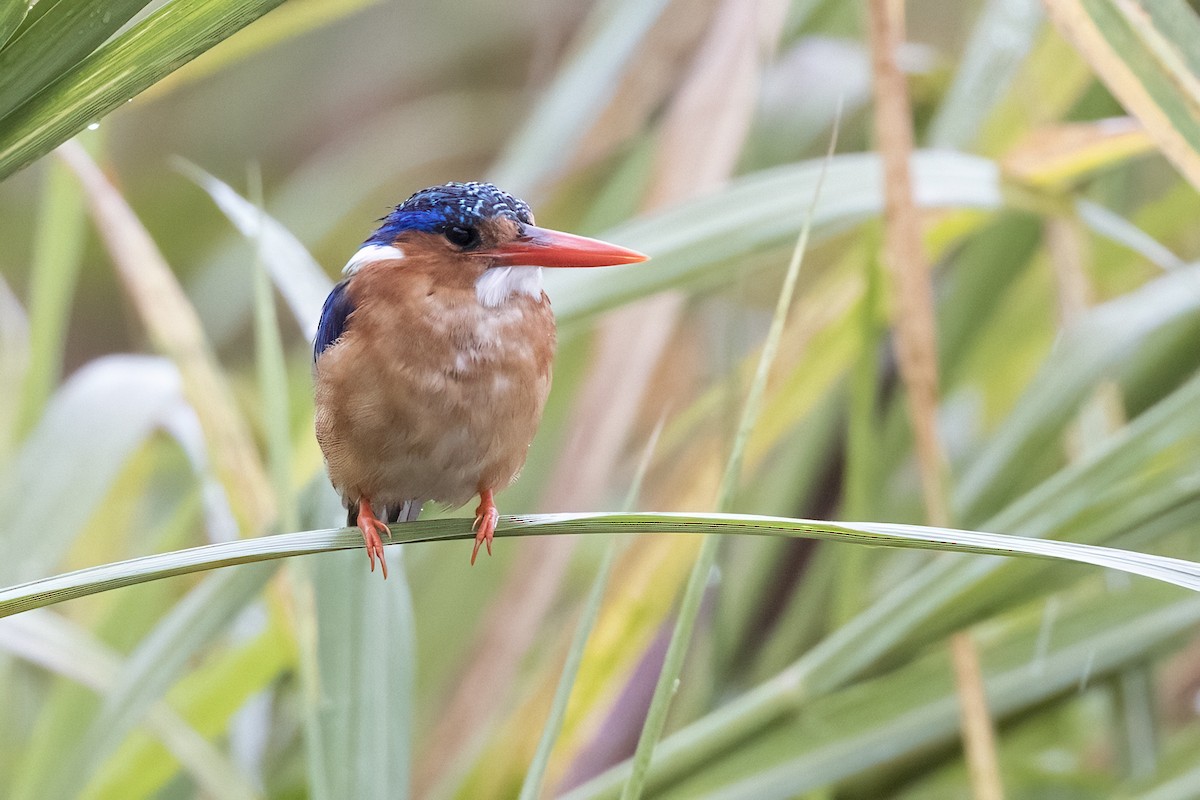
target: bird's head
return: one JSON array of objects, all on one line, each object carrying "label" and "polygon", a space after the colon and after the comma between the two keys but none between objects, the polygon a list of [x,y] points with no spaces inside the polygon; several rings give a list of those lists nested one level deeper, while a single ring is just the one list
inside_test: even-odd
[{"label": "bird's head", "polygon": [[535,226],[532,212],[526,203],[487,182],[447,183],[419,191],[393,209],[346,267],[349,274],[370,261],[412,259],[475,284],[481,303],[494,306],[516,291],[541,292],[540,268],[611,266],[645,261],[648,257],[635,251],[593,239]]}]

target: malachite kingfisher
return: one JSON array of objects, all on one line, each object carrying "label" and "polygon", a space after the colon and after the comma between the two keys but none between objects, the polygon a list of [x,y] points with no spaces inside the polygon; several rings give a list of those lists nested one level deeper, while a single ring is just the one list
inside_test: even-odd
[{"label": "malachite kingfisher", "polygon": [[523,466],[550,388],[556,337],[555,319],[542,285],[542,268],[611,266],[645,261],[642,253],[593,239],[536,227],[529,205],[489,183],[447,183],[419,191],[393,209],[344,267],[344,277],[333,289],[324,304],[314,344],[315,426],[330,478],[348,511],[348,525],[360,527],[373,571],[378,556],[386,579],[381,534],[391,535],[386,523],[415,520],[427,501],[459,507],[478,494],[472,565],[483,543],[489,552],[499,516],[493,495],[515,480]]}]

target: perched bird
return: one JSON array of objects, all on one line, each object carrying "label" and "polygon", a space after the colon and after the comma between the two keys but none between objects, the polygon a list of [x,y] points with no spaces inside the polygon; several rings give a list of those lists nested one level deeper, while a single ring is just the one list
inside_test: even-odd
[{"label": "perched bird", "polygon": [[542,287],[542,267],[592,267],[642,262],[647,256],[606,242],[536,227],[529,205],[489,183],[450,183],[421,190],[396,207],[353,256],[324,304],[314,346],[316,431],[331,481],[348,510],[348,524],[361,528],[373,572],[377,555],[387,576],[381,534],[391,535],[385,522],[414,521],[427,500],[459,507],[478,494],[472,565],[482,543],[490,552],[498,515],[493,494],[509,485],[522,469],[549,391],[556,336],[554,316]]}]

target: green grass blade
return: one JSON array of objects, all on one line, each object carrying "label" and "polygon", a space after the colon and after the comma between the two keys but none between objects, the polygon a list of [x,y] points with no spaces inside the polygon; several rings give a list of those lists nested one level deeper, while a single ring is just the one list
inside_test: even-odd
[{"label": "green grass blade", "polygon": [[[176,712],[197,736],[219,741],[231,732],[238,710],[244,707],[247,700],[285,680],[294,668],[295,660],[291,639],[281,620],[271,619],[262,633],[241,644],[209,649],[199,665],[184,675],[163,701]],[[182,762],[155,739],[135,731],[102,766],[93,779],[79,794],[79,800],[125,800],[130,797],[160,797],[166,786],[178,778]],[[237,743],[229,741],[228,749],[237,753]],[[148,713],[147,723],[154,719]]]},{"label": "green grass blade", "polygon": [[[1036,568],[1014,572],[1010,560],[938,559],[893,586],[858,615],[765,682],[678,732],[664,742],[652,776],[676,779],[746,735],[772,724],[786,711],[811,704],[815,698],[852,680],[886,655],[948,633],[1029,596],[1016,591],[1017,586],[1029,591],[1030,581],[1045,590],[1058,585],[1063,577]],[[1163,533],[1184,530],[1200,518],[1200,470],[1196,470],[1194,454],[1199,433],[1194,409],[1200,400],[1200,380],[1195,379],[1127,425],[1087,461],[1069,467],[1011,505],[988,526],[1022,532],[1027,536],[1106,541],[1123,534],[1146,542]],[[630,770],[628,764],[615,768],[604,780],[614,793]],[[1155,492],[1147,492],[1146,474],[1154,475]]]},{"label": "green grass blade", "polygon": [[277,565],[265,564],[249,569],[215,574],[191,591],[164,617],[127,660],[117,680],[105,697],[101,709],[89,725],[80,749],[62,759],[49,787],[44,787],[32,796],[37,797],[69,796],[73,787],[82,786],[183,672],[198,652],[224,631],[230,620],[258,595]]},{"label": "green grass blade", "polygon": [[[69,621],[49,612],[40,612],[0,623],[0,647],[44,668],[103,694],[111,691],[119,684],[122,665],[120,657]],[[158,702],[147,709],[145,726],[185,768],[205,791],[215,797],[230,798],[251,798],[258,796],[243,773],[164,703]],[[49,795],[35,792],[32,796],[45,797]],[[60,766],[63,762],[61,757],[56,763]],[[27,796],[19,792],[14,797]]]},{"label": "green grass blade", "polygon": [[[746,446],[760,415],[769,375],[777,353],[794,295],[820,194],[836,145],[840,115],[839,107],[827,153],[816,181],[777,301],[772,319],[745,402],[716,498],[716,508],[725,512],[732,506],[741,474]],[[662,734],[672,699],[676,691],[703,597],[716,558],[719,541],[715,536],[704,540],[685,589],[670,642],[641,734],[633,758],[630,776],[622,791],[621,800],[637,800],[642,794],[655,747]]]},{"label": "green grass blade", "polygon": [[[619,550],[615,541],[607,546],[586,600],[568,651],[543,732],[528,770],[523,781],[519,800],[536,800],[553,747],[561,731],[572,691],[588,640],[598,618],[606,587]],[[630,512],[634,508],[659,441],[666,418],[665,413],[659,420],[647,441],[624,503],[625,510]]]},{"label": "green grass blade", "polygon": [[60,78],[0,121],[0,178],[4,178],[43,155],[97,119],[121,105],[152,84],[279,5],[283,0],[197,0],[185,3],[169,3],[62,74]]},{"label": "green grass blade", "polygon": [[991,0],[985,3],[963,53],[963,58],[954,74],[954,80],[929,125],[929,145],[941,148],[967,149],[972,145],[988,114],[1009,88],[1013,77],[1031,49],[1044,17],[1039,0]]},{"label": "green grass blade", "polygon": [[48,164],[37,224],[30,288],[30,364],[22,389],[18,427],[21,432],[28,431],[37,420],[61,375],[64,340],[75,288],[81,266],[86,229],[83,195],[78,183],[63,164],[55,161]]},{"label": "green grass blade", "polygon": [[1075,200],[1075,210],[1081,220],[1094,232],[1137,253],[1150,262],[1165,270],[1177,269],[1185,265],[1184,261],[1167,247],[1128,220],[1101,205],[1085,199]]},{"label": "green grass blade", "polygon": [[11,42],[11,40],[34,24],[51,9],[52,9],[58,0],[54,0],[54,2],[35,2],[32,0],[26,0],[27,11],[10,36],[8,41]]},{"label": "green grass blade", "polygon": [[261,232],[265,230],[265,214],[262,210],[261,175],[255,168],[251,176],[252,193],[258,212],[257,230],[261,233],[255,240],[254,289],[255,312],[254,316],[256,360],[263,425],[266,432],[269,475],[280,512],[278,523],[283,530],[293,529],[300,524],[291,483],[292,454],[289,393],[286,357],[277,319],[274,295],[265,260],[267,242]]},{"label": "green grass blade", "polygon": [[29,0],[0,0],[0,51],[4,48],[13,36],[29,12]]},{"label": "green grass blade", "polygon": [[[666,289],[716,285],[730,281],[738,273],[728,265],[770,248],[786,246],[794,241],[821,168],[820,159],[752,174],[735,180],[726,189],[606,231],[604,237],[653,254],[654,269],[614,267],[603,270],[556,270],[545,277],[560,325],[568,325],[626,302]],[[922,151],[914,155],[913,176],[917,203],[923,208],[970,208],[993,210],[1003,207],[997,166],[992,160],[948,151]],[[882,211],[882,178],[876,154],[837,155],[831,162],[825,196],[813,219],[813,242],[879,215]],[[269,265],[280,289],[305,329],[315,329],[315,315],[328,291],[329,280],[291,233],[267,217]],[[184,172],[204,188],[245,235],[255,228],[254,208],[222,182],[193,167],[183,167]],[[292,278],[281,283],[273,265],[276,246],[282,263],[290,252],[298,265]]]},{"label": "green grass blade", "polygon": [[[895,764],[902,772],[904,763],[930,748],[951,746],[958,735],[959,722],[950,666],[944,652],[937,652],[873,680],[866,681],[816,701],[804,714],[793,715],[753,740],[752,747],[735,748],[655,795],[663,800],[684,798],[784,800]],[[1071,603],[1056,619],[1043,651],[1037,649],[1042,614],[1025,614],[1002,635],[980,636],[989,706],[999,719],[1012,719],[1051,699],[1078,696],[1081,686],[1099,680],[1166,647],[1179,645],[1200,616],[1198,599],[1144,585],[1141,591],[1087,597]],[[570,794],[563,800],[598,800],[613,793],[581,792]],[[1103,792],[1091,796],[1113,796]]]},{"label": "green grass blade", "polygon": [[979,456],[965,469],[955,488],[955,519],[979,521],[995,514],[1003,503],[1025,491],[1038,476],[1029,469],[1045,452],[1045,443],[1059,435],[1076,412],[1079,404],[1101,380],[1109,379],[1125,365],[1137,363],[1147,355],[1144,349],[1160,344],[1167,330],[1186,324],[1200,305],[1200,267],[1189,267],[1173,271],[1107,303],[1094,307],[1074,326],[1067,331]]},{"label": "green grass blade", "polygon": [[[26,380],[29,358],[29,324],[25,309],[4,280],[0,275],[0,381],[0,385],[19,386]],[[18,407],[14,404],[0,405],[0,459],[7,461],[17,438]]]},{"label": "green grass blade", "polygon": [[572,689],[581,664],[588,639],[598,617],[605,590],[617,553],[616,545],[608,545],[590,589],[575,630],[555,693],[547,722],[524,780],[518,800],[536,800],[554,743],[561,731]]},{"label": "green grass blade", "polygon": [[54,2],[43,0],[51,5],[48,11],[8,43],[0,53],[0,120],[91,53],[147,4],[148,0],[73,0],[69,2]]},{"label": "green grass blade", "polygon": [[[12,770],[17,780],[10,794],[14,800],[39,796],[35,788],[49,786],[53,775],[60,771],[64,753],[74,754],[79,751],[88,725],[100,708],[103,694],[92,695],[74,684],[59,682],[46,698],[36,726],[27,737],[18,769]],[[101,618],[90,627],[91,634],[122,654],[122,660],[153,627],[169,605],[176,600],[180,587],[160,582],[132,592],[122,593],[100,603]],[[140,533],[147,545],[161,548],[185,546],[197,523],[199,499],[193,495],[184,499],[173,512],[164,513],[160,521]],[[148,453],[135,458],[125,470],[127,474],[138,469],[138,461],[153,461],[154,455]],[[118,496],[121,490],[117,489],[110,497]],[[178,763],[168,755],[164,760]]]},{"label": "green grass blade", "polygon": [[707,537],[702,545],[688,579],[673,628],[671,638],[633,757],[630,773],[621,793],[621,800],[637,800],[644,790],[647,773],[650,767],[654,751],[665,727],[668,711],[678,687],[684,660],[690,644],[700,606],[716,557],[718,542],[717,537]]},{"label": "green grass blade", "polygon": [[[659,782],[668,789],[653,792],[655,798],[723,797],[793,797],[939,745],[948,746],[959,737],[959,719],[953,677],[944,647],[880,678],[864,681],[813,701],[803,712],[777,715],[771,729],[747,729],[734,725],[729,745],[687,770]],[[1175,592],[1144,585],[1122,597],[1088,597],[1057,617],[1049,642],[1041,643],[1042,614],[1034,613],[991,633],[983,645],[990,705],[999,717],[1015,715],[1053,697],[1077,694],[1083,676],[1104,674],[1141,659],[1195,624],[1200,607],[1195,597],[1180,598]],[[566,794],[561,800],[616,800],[621,766]],[[789,707],[798,688],[794,682],[777,680],[762,686],[759,702],[764,707]]]},{"label": "green grass blade", "polygon": [[317,675],[320,701],[317,711],[318,736],[308,744],[308,758],[319,763],[319,769],[309,766],[310,776],[323,776],[324,782],[313,782],[309,789],[314,800],[354,797],[363,800],[401,800],[410,796],[410,787],[415,641],[411,601],[402,560],[395,555],[389,558],[389,579],[367,573],[364,553],[357,551],[318,560],[312,564],[317,629],[316,636]]}]

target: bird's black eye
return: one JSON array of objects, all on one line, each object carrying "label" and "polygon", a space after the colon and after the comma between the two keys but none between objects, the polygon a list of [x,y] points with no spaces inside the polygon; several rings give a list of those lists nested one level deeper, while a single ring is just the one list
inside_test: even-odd
[{"label": "bird's black eye", "polygon": [[468,248],[478,243],[479,239],[478,231],[473,227],[458,225],[452,225],[445,228],[444,235],[449,242],[461,248]]}]

